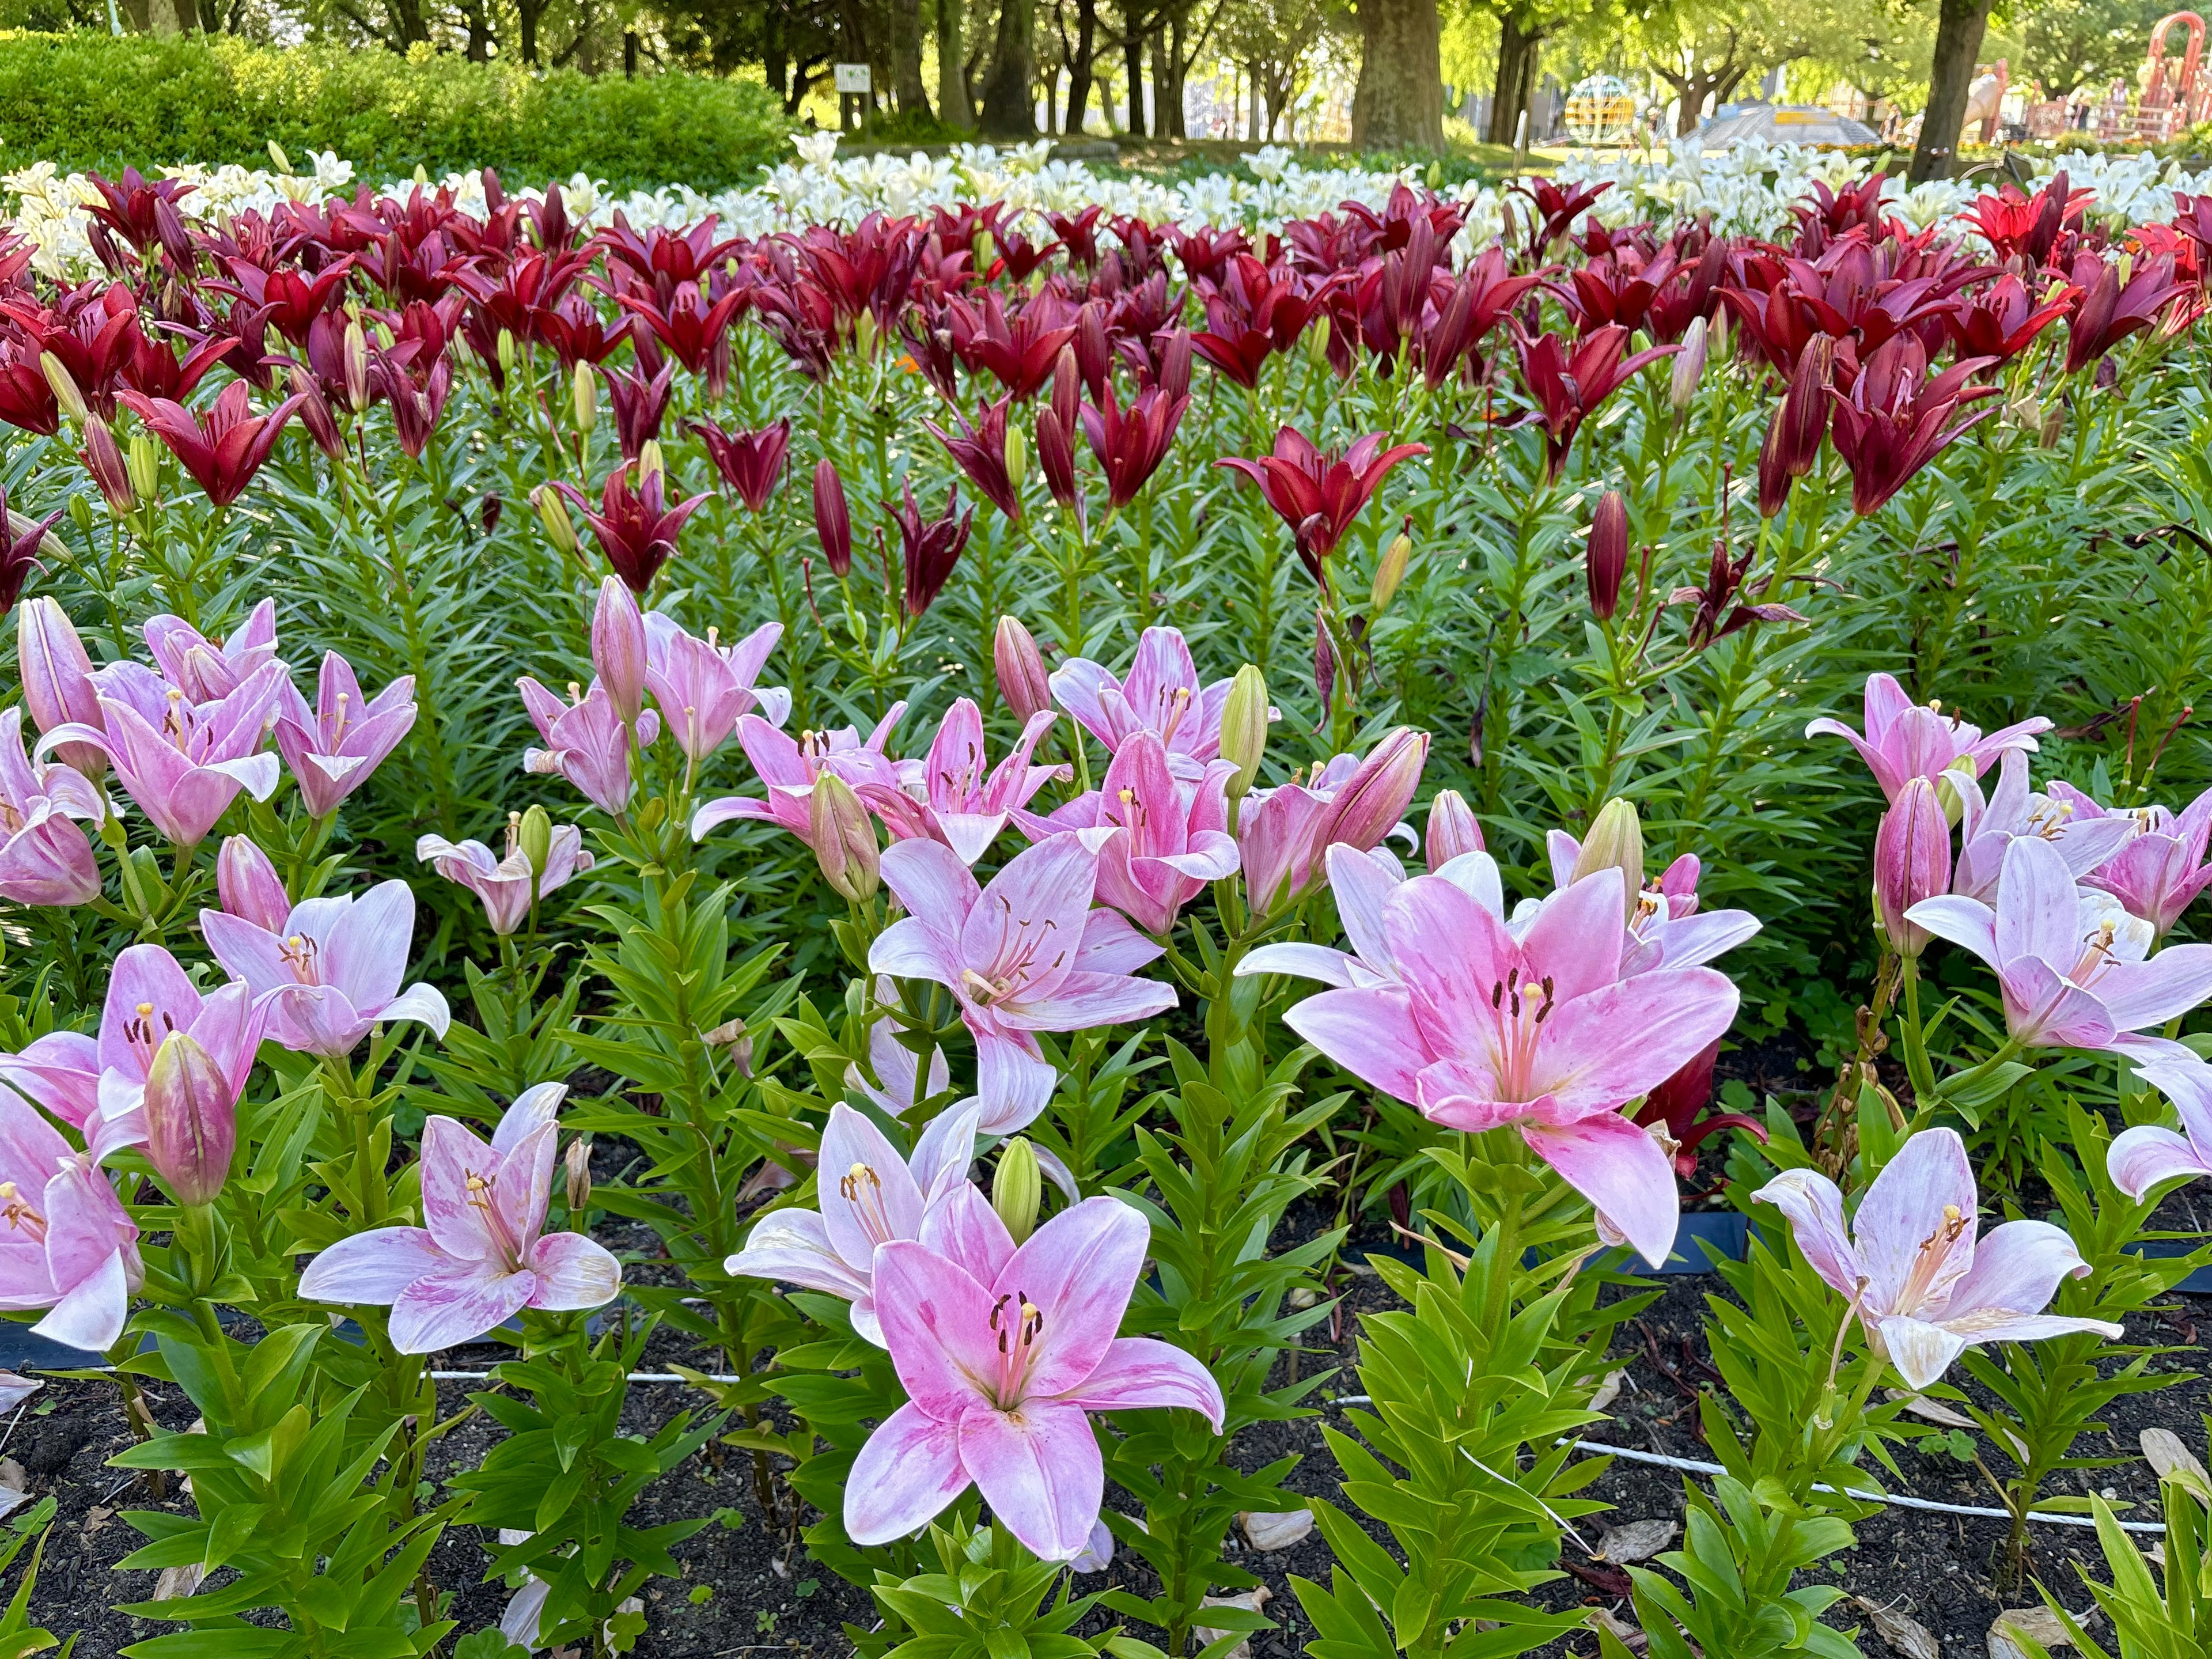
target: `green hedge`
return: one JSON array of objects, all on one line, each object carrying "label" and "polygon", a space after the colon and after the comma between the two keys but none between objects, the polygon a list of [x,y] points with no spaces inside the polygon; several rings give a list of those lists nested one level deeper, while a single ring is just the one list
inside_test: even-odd
[{"label": "green hedge", "polygon": [[787,155],[787,122],[763,85],[682,74],[592,78],[568,70],[540,74],[422,51],[405,58],[379,50],[259,46],[238,40],[0,33],[0,169],[14,170],[43,159],[71,171],[183,162],[266,164],[272,138],[299,162],[309,150],[336,150],[369,183],[426,168],[432,176],[492,166],[513,183],[538,183],[583,172],[623,188],[682,182],[707,191],[751,181],[761,166]]}]

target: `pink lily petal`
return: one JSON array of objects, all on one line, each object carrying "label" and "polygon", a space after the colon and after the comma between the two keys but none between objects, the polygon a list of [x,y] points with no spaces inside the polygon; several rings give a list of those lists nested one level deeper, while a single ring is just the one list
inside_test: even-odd
[{"label": "pink lily petal", "polygon": [[1601,1113],[1561,1125],[1523,1123],[1521,1133],[1528,1145],[1603,1215],[1654,1267],[1663,1266],[1674,1249],[1680,1206],[1671,1160],[1644,1129],[1616,1113]]},{"label": "pink lily petal", "polygon": [[353,1235],[323,1250],[310,1261],[301,1279],[300,1295],[308,1300],[387,1305],[394,1302],[409,1284],[438,1271],[447,1260],[425,1229],[392,1226]]},{"label": "pink lily petal", "polygon": [[611,1253],[589,1237],[567,1231],[542,1236],[530,1255],[531,1273],[537,1283],[528,1302],[531,1306],[548,1311],[579,1310],[602,1307],[620,1293],[621,1267]]},{"label": "pink lily petal", "polygon": [[844,1485],[843,1522],[848,1536],[862,1546],[886,1544],[917,1533],[969,1487],[970,1477],[962,1461],[960,1431],[957,1420],[937,1421],[910,1402],[902,1406],[876,1430],[861,1449]]},{"label": "pink lily petal", "polygon": [[1102,1196],[1085,1200],[1063,1212],[1021,1245],[994,1281],[995,1288],[1015,1291],[1043,1313],[1043,1324],[1030,1359],[1029,1388],[1034,1395],[1059,1395],[1077,1388],[1099,1364],[1117,1328],[1150,1244],[1151,1225],[1140,1212],[1118,1199]]},{"label": "pink lily petal", "polygon": [[527,1272],[505,1272],[490,1264],[447,1263],[442,1271],[412,1281],[393,1300],[389,1322],[390,1338],[398,1352],[411,1354],[433,1352],[475,1340],[505,1322],[529,1303],[534,1286],[534,1277]]},{"label": "pink lily petal", "polygon": [[959,1458],[1000,1522],[1042,1560],[1070,1561],[1083,1552],[1103,1499],[1103,1466],[1092,1429],[1082,1411],[1072,1406],[1032,1398],[1016,1413],[974,1406],[959,1420]]},{"label": "pink lily petal", "polygon": [[1182,1407],[1200,1412],[1221,1433],[1224,1406],[1218,1384],[1202,1362],[1171,1344],[1151,1338],[1115,1339],[1091,1373],[1079,1387],[1061,1397],[1068,1403],[1089,1410]]}]

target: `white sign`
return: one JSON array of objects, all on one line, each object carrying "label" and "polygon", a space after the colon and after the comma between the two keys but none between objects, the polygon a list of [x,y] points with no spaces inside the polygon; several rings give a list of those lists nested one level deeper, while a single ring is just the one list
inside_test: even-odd
[{"label": "white sign", "polygon": [[870,65],[864,64],[837,64],[834,65],[835,89],[839,94],[868,94],[872,89],[872,73]]}]

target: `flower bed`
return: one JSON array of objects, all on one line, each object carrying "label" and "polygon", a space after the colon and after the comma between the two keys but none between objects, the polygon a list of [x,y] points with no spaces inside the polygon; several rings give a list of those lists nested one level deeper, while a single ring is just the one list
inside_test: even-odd
[{"label": "flower bed", "polygon": [[[2212,762],[2190,712],[2212,660],[2200,322],[2212,209],[2186,191],[2156,219],[2069,185],[1943,203],[1825,173],[1759,239],[1722,169],[1452,198],[1294,171],[1121,204],[1035,155],[840,165],[825,148],[710,221],[696,201],[467,188],[325,195],[348,175],[23,182],[21,240],[0,246],[0,547],[22,698],[0,714],[7,1294],[39,1336],[113,1371],[15,1395],[37,1462],[20,1539],[68,1517],[107,1573],[41,1577],[9,1616],[143,1652],[708,1651],[800,1631],[871,1653],[1586,1652],[1851,1652],[1850,1629],[1907,1617],[1955,1639],[2043,1596],[2131,1632],[2190,1617],[2124,1530],[2165,1516],[2169,1559],[2197,1560],[2212,1495],[2192,1459],[2197,1177],[2212,1170],[2211,947],[2190,941],[2212,871]],[[1643,1276],[1688,1249],[1684,1208],[1748,1218],[1745,1253],[1655,1304]]]}]

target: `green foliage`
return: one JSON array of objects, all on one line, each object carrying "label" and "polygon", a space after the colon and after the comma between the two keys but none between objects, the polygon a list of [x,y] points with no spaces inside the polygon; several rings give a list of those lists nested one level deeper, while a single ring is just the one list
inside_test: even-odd
[{"label": "green foliage", "polygon": [[889,1628],[901,1638],[889,1650],[890,1659],[1004,1659],[1010,1655],[1026,1655],[1029,1659],[1087,1659],[1104,1649],[1124,1659],[1158,1653],[1139,1643],[1112,1638],[1099,1644],[1073,1633],[1073,1628],[1098,1601],[1097,1595],[1076,1597],[1062,1565],[1038,1561],[1012,1540],[1003,1528],[976,1528],[957,1520],[951,1527],[931,1526],[926,1544],[939,1561],[939,1571],[907,1577],[880,1572],[871,1589]]},{"label": "green foliage", "polygon": [[1638,1620],[1650,1638],[1650,1659],[1691,1659],[1698,1652],[1738,1659],[1782,1659],[1783,1656],[1806,1655],[1816,1659],[1856,1659],[1860,1650],[1850,1637],[1820,1623],[1819,1616],[1844,1595],[1833,1584],[1790,1588],[1794,1575],[1856,1541],[1848,1524],[1835,1516],[1808,1516],[1759,1500],[1739,1481],[1725,1474],[1714,1477],[1715,1497],[1688,1484],[1684,1547],[1657,1556],[1657,1562],[1684,1581],[1681,1589],[1650,1568],[1629,1567]]},{"label": "green foliage", "polygon": [[0,162],[13,169],[40,161],[115,174],[125,167],[187,162],[267,166],[272,140],[295,159],[325,149],[353,161],[364,180],[495,167],[512,186],[563,180],[580,171],[623,189],[681,182],[708,191],[744,183],[785,150],[781,111],[761,85],[678,73],[630,79],[471,62],[458,55],[255,46],[233,38],[116,38],[92,33],[0,35]]},{"label": "green foliage", "polygon": [[[2156,1578],[2139,1547],[2100,1498],[2090,1502],[2111,1583],[2100,1583],[2075,1564],[2117,1638],[2117,1652],[2093,1638],[2045,1586],[2038,1587],[2084,1659],[2197,1659],[2212,1642],[2212,1492],[2195,1472],[2178,1473],[2162,1482],[2165,1559]],[[2033,1659],[2050,1659],[2037,1643],[2014,1638]]]}]

